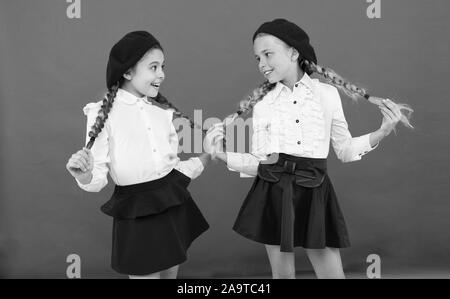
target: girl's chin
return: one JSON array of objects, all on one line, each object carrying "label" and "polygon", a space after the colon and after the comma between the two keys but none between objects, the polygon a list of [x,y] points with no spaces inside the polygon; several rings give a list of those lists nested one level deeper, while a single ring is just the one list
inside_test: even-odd
[{"label": "girl's chin", "polygon": [[264,76],[268,82],[269,81],[271,83],[275,83],[279,81],[279,79],[275,76],[272,74],[267,75],[269,76]]},{"label": "girl's chin", "polygon": [[154,89],[151,89],[147,90],[143,93],[145,96],[154,98],[155,97],[158,95],[159,91],[158,91]]},{"label": "girl's chin", "polygon": [[279,81],[281,81],[276,78],[270,76],[266,78],[269,82],[269,83],[273,83],[271,84],[276,83]]}]

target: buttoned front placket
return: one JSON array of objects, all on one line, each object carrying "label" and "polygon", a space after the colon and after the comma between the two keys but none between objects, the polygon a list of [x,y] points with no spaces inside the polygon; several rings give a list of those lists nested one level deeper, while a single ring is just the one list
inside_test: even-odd
[{"label": "buttoned front placket", "polygon": [[[154,158],[155,162],[160,161],[160,153],[156,143],[153,131],[154,129],[151,124],[147,109],[148,109],[148,106],[151,106],[151,103],[147,103],[142,99],[138,99],[136,103],[145,126],[146,130],[146,135],[148,140],[151,147],[152,155]],[[161,176],[161,173],[157,173],[158,176]]]},{"label": "buttoned front placket", "polygon": [[278,118],[280,121],[280,135],[281,139],[284,139],[284,144],[280,144],[282,149],[291,152],[293,151],[298,153],[302,153],[303,132],[302,129],[302,116],[301,112],[304,101],[301,96],[301,87],[298,82],[294,87],[292,91],[285,86],[280,93],[277,107],[280,112]]},{"label": "buttoned front placket", "polygon": [[295,121],[298,127],[296,131],[300,132],[295,136],[298,136],[298,140],[296,140],[296,143],[302,153],[303,131],[302,122],[305,118],[302,113],[303,113],[303,109],[301,109],[304,105],[305,104],[304,95],[305,88],[306,86],[300,82],[294,85],[292,93],[291,94],[292,99],[293,97],[293,102],[295,106],[294,109],[296,117]]}]

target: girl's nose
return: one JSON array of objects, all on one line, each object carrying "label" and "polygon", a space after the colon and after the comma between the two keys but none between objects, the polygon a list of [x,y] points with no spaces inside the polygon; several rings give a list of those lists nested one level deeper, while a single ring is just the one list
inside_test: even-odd
[{"label": "girl's nose", "polygon": [[159,77],[162,81],[163,80],[165,79],[165,75],[164,71],[161,70],[158,74],[158,79]]},{"label": "girl's nose", "polygon": [[263,69],[266,65],[265,61],[262,60],[264,59],[261,59],[258,64],[258,67],[261,72],[262,72]]}]

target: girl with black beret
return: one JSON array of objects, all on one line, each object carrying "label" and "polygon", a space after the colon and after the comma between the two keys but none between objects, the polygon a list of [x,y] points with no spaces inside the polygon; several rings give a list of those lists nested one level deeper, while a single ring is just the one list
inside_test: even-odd
[{"label": "girl with black beret", "polygon": [[66,166],[67,170],[74,176],[79,187],[90,192],[99,192],[108,182],[107,177],[108,171],[115,184],[115,188],[110,200],[101,207],[102,211],[113,218],[112,251],[111,265],[115,271],[128,275],[132,278],[176,278],[179,265],[187,259],[187,251],[192,242],[209,228],[208,224],[192,198],[187,188],[191,180],[199,176],[210,159],[210,155],[206,153],[182,162],[177,156],[178,150],[178,135],[172,122],[174,117],[183,117],[188,119],[193,127],[194,123],[169,102],[159,91],[161,85],[165,78],[164,69],[164,53],[158,40],[148,32],[137,31],[126,34],[111,50],[107,66],[106,81],[108,91],[103,101],[87,104],[83,111],[87,117],[87,146],[71,156]]},{"label": "girl with black beret", "polygon": [[[350,242],[344,218],[327,171],[327,159],[330,141],[340,161],[347,162],[360,160],[364,155],[376,148],[381,140],[392,132],[399,121],[410,127],[408,119],[413,110],[406,105],[396,104],[390,100],[369,96],[365,90],[345,81],[331,69],[318,66],[315,52],[305,31],[295,24],[283,19],[277,19],[261,25],[253,36],[254,51],[259,70],[266,79],[246,100],[242,101],[238,111],[226,118],[224,122],[211,128],[208,133],[209,140],[213,141],[215,148],[211,153],[227,164],[228,168],[256,178],[242,206],[233,228],[239,234],[251,240],[265,244],[274,278],[295,278],[294,247],[304,247],[318,278],[344,278],[339,248],[350,247]],[[383,117],[381,127],[372,133],[352,138],[345,119],[337,87],[353,98],[364,97],[379,107]],[[253,110],[252,154],[223,152],[224,124],[228,125],[240,115]],[[321,75],[327,79],[330,85],[308,76],[314,73]]]}]

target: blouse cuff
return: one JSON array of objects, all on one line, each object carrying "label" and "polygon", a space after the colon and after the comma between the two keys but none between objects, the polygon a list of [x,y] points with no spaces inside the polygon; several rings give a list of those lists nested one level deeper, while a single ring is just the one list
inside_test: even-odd
[{"label": "blouse cuff", "polygon": [[107,184],[107,178],[99,178],[99,175],[96,175],[95,167],[93,171],[93,176],[91,182],[87,184],[82,184],[79,180],[75,178],[76,181],[79,187],[84,190],[88,192],[98,192],[102,190]]},{"label": "blouse cuff", "polygon": [[358,145],[359,151],[357,159],[361,159],[361,157],[378,147],[379,143],[377,143],[373,148],[370,144],[370,133],[359,137],[358,139],[359,147]]},{"label": "blouse cuff", "polygon": [[227,152],[227,166],[230,171],[240,172],[240,177],[252,177],[256,176],[257,169],[259,164],[259,160],[254,156],[252,154],[244,153]]},{"label": "blouse cuff", "polygon": [[200,176],[204,169],[203,163],[201,161],[198,157],[194,157],[184,161],[180,161],[174,168],[181,172],[192,180]]}]

